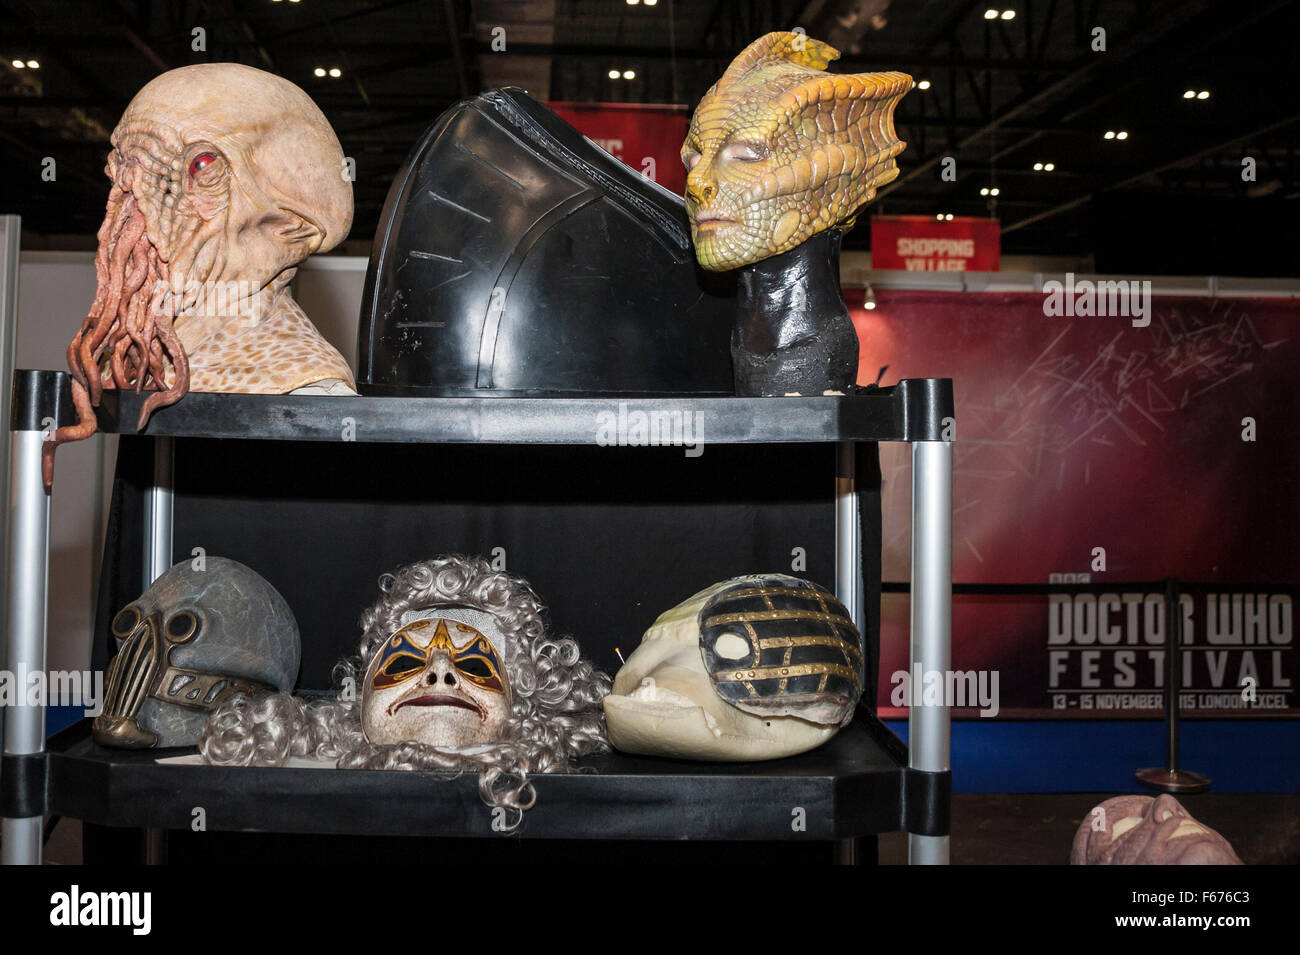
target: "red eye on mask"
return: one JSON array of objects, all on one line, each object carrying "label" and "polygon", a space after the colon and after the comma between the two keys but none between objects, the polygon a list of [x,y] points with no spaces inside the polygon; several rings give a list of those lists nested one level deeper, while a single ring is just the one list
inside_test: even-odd
[{"label": "red eye on mask", "polygon": [[202,153],[195,157],[191,162],[189,166],[189,175],[196,176],[210,165],[216,161],[217,157],[211,153]]}]

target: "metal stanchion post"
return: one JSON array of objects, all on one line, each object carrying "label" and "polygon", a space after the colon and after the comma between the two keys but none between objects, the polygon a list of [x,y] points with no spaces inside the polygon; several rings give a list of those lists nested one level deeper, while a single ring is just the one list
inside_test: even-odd
[{"label": "metal stanchion post", "polygon": [[1166,655],[1165,705],[1167,736],[1167,749],[1166,766],[1140,769],[1135,774],[1137,780],[1147,787],[1174,794],[1190,794],[1208,791],[1212,780],[1203,774],[1180,769],[1180,699],[1183,653],[1181,601],[1178,580],[1171,578],[1166,581],[1165,606]]},{"label": "metal stanchion post", "polygon": [[[160,437],[153,440],[154,467],[153,482],[145,492],[143,578],[146,588],[171,567],[173,554],[174,448],[172,438]],[[144,831],[143,855],[147,864],[161,864],[166,861],[167,851],[166,829],[150,828]]]}]

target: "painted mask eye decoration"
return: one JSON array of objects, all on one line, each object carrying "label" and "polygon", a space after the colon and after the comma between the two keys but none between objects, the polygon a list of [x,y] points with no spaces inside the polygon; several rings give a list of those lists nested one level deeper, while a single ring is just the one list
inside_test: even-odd
[{"label": "painted mask eye decoration", "polygon": [[893,114],[898,100],[913,87],[911,77],[903,73],[828,74],[823,70],[840,55],[833,47],[801,34],[778,32],[761,37],[743,51],[702,99],[693,116],[680,156],[688,171],[685,200],[700,266],[717,272],[751,264],[794,248],[815,234],[834,227],[850,228],[861,208],[875,196],[877,189],[899,176],[895,158],[906,146],[894,135]]},{"label": "painted mask eye decoration", "polygon": [[488,614],[466,608],[435,613],[410,621],[390,637],[376,653],[367,670],[363,689],[362,724],[366,740],[377,745],[413,741],[445,749],[492,743],[510,712],[510,688],[504,664],[496,648],[504,638]]},{"label": "painted mask eye decoration", "polygon": [[246,566],[225,558],[208,556],[203,570],[197,570],[187,561],[170,568],[139,597],[116,614],[109,627],[117,649],[107,668],[104,707],[91,726],[94,738],[100,745],[129,748],[190,746],[199,742],[208,714],[235,695],[256,696],[291,689],[300,665],[300,641],[296,621],[284,599],[268,582]]}]

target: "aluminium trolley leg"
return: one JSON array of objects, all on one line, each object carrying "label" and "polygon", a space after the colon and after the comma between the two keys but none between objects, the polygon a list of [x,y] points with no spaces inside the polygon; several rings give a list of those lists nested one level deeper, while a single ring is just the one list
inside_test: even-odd
[{"label": "aluminium trolley leg", "polygon": [[[951,666],[951,617],[952,443],[943,441],[917,441],[912,444],[911,664],[922,675],[936,671],[945,675]],[[909,710],[909,769],[925,773],[947,773],[950,769],[950,709],[944,705],[912,705]],[[909,832],[909,862],[913,864],[946,864],[949,860],[949,835],[920,835]]]},{"label": "aluminium trolley leg", "polygon": [[[41,430],[14,430],[11,438],[10,528],[7,558],[7,582],[6,659],[8,668],[15,674],[44,674],[46,662],[50,500],[43,483],[41,461],[45,432]],[[45,749],[45,712],[43,703],[29,706],[23,686],[19,688],[18,698],[5,712],[3,749],[7,775],[18,772],[17,758],[40,755]],[[5,864],[40,864],[42,855],[44,807],[37,814],[3,818],[0,859]],[[18,784],[10,778],[5,785],[13,788]]]},{"label": "aluminium trolley leg", "polygon": [[[836,445],[837,461],[835,487],[835,594],[850,612],[850,617],[861,633],[865,633],[863,579],[861,556],[861,530],[856,482],[855,460],[856,446],[854,442],[844,441]],[[843,838],[835,841],[835,859],[838,864],[858,864],[857,845],[855,838]]]}]

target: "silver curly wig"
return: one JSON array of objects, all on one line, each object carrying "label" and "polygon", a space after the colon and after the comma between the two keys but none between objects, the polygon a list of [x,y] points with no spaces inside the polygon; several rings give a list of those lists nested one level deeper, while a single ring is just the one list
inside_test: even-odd
[{"label": "silver curly wig", "polygon": [[[530,774],[568,771],[573,758],[610,751],[601,701],[610,692],[611,678],[582,657],[576,641],[547,635],[541,601],[526,582],[495,570],[482,558],[446,556],[405,566],[380,578],[381,598],[360,617],[363,634],[358,656],[340,661],[333,674],[340,687],[353,690],[332,699],[310,701],[282,693],[254,699],[236,695],[219,707],[208,720],[199,750],[208,762],[223,765],[278,766],[295,756],[334,761],[340,769],[387,769],[478,773],[480,797],[490,806],[513,810],[513,826],[537,800]],[[476,608],[493,615],[505,637],[502,653],[511,684],[511,712],[494,745],[481,752],[451,752],[412,742],[389,745],[373,745],[363,736],[360,694],[356,691],[375,653],[401,625],[404,612],[448,605]]]}]

